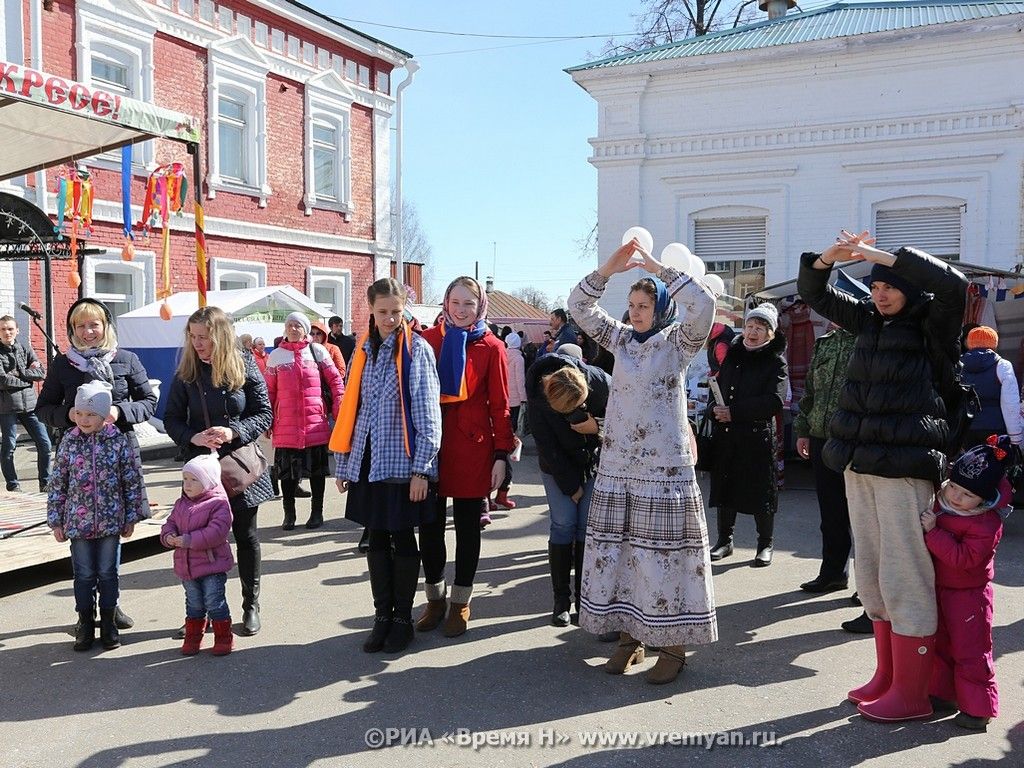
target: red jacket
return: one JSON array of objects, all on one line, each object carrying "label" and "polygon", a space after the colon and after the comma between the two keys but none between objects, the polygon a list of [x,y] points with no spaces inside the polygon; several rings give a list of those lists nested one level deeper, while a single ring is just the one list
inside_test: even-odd
[{"label": "red jacket", "polygon": [[344,390],[344,381],[323,346],[317,345],[316,362],[311,349],[313,345],[306,340],[299,342],[283,341],[268,357],[266,373],[268,391],[274,415],[272,441],[274,448],[302,449],[328,444],[331,432],[323,398],[321,377],[331,391],[333,415],[336,419]]},{"label": "red jacket", "polygon": [[[466,382],[468,398],[464,401],[442,405],[442,438],[439,463],[440,470],[439,495],[454,498],[484,498],[490,494],[490,477],[496,451],[510,452],[513,448],[513,438],[509,416],[507,363],[504,343],[488,331],[481,338],[467,344]],[[432,346],[436,358],[440,359],[442,340],[440,325],[425,329],[421,336]]]},{"label": "red jacket", "polygon": [[936,527],[925,534],[925,541],[933,559],[936,586],[959,589],[984,586],[993,579],[995,550],[1002,535],[1002,521],[997,511],[992,510],[976,516],[960,516],[952,514],[939,514],[936,519]]}]

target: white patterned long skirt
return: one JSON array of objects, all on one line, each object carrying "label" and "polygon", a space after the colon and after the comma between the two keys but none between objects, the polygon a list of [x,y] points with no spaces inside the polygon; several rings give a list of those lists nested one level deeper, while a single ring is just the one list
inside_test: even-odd
[{"label": "white patterned long skirt", "polygon": [[588,519],[581,594],[580,626],[595,634],[614,630],[622,631],[647,644],[661,646],[706,644],[717,640],[718,636],[706,522],[701,493],[691,470],[688,478],[651,481],[597,474]]}]

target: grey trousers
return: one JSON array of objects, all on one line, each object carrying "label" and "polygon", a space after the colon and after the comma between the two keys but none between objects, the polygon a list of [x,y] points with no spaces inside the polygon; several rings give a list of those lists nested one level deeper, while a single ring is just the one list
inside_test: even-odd
[{"label": "grey trousers", "polygon": [[857,592],[865,610],[872,620],[892,622],[892,632],[905,636],[922,637],[936,634],[937,614],[933,564],[925,543],[920,514],[933,507],[934,487],[930,481],[910,478],[889,478],[857,473],[847,469],[844,474],[855,548],[855,569]]}]

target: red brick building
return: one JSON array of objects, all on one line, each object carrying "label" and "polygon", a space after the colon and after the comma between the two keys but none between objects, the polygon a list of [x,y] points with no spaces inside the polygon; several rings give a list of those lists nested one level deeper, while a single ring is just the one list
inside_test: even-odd
[{"label": "red brick building", "polygon": [[[362,293],[372,280],[392,272],[391,139],[390,122],[395,106],[392,73],[412,55],[288,0],[23,0],[19,19],[17,3],[5,6],[6,59],[192,115],[201,121],[204,210],[210,264],[209,283],[211,290],[289,283],[345,318],[348,328],[363,328],[369,318]],[[85,256],[82,272],[83,294],[101,299],[117,314],[154,301],[159,273],[157,236],[150,244],[136,240],[136,256],[130,263],[122,260],[120,156],[114,153],[78,160],[94,174],[94,233],[87,245],[101,252]],[[132,204],[138,221],[149,169],[164,162],[188,160],[183,146],[155,139],[134,146]],[[174,290],[195,290],[193,220],[190,214],[172,220],[172,277]],[[11,265],[15,299],[41,305],[40,271],[27,261]],[[65,309],[78,295],[68,284],[69,262],[56,262],[54,274],[55,316],[60,330]],[[2,186],[40,204],[37,174]],[[43,173],[47,213],[55,213],[56,170]],[[406,281],[422,294],[420,265],[407,265]]]}]

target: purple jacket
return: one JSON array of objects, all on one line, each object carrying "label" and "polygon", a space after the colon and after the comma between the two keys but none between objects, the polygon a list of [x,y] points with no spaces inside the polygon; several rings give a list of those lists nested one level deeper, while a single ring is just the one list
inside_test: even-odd
[{"label": "purple jacket", "polygon": [[171,547],[167,542],[167,536],[184,536],[184,547],[174,548],[174,573],[183,580],[194,580],[212,574],[229,572],[234,563],[231,548],[227,540],[232,522],[232,515],[228,499],[222,486],[219,484],[194,500],[182,495],[176,503],[168,519],[162,527],[160,538],[164,546]]}]

